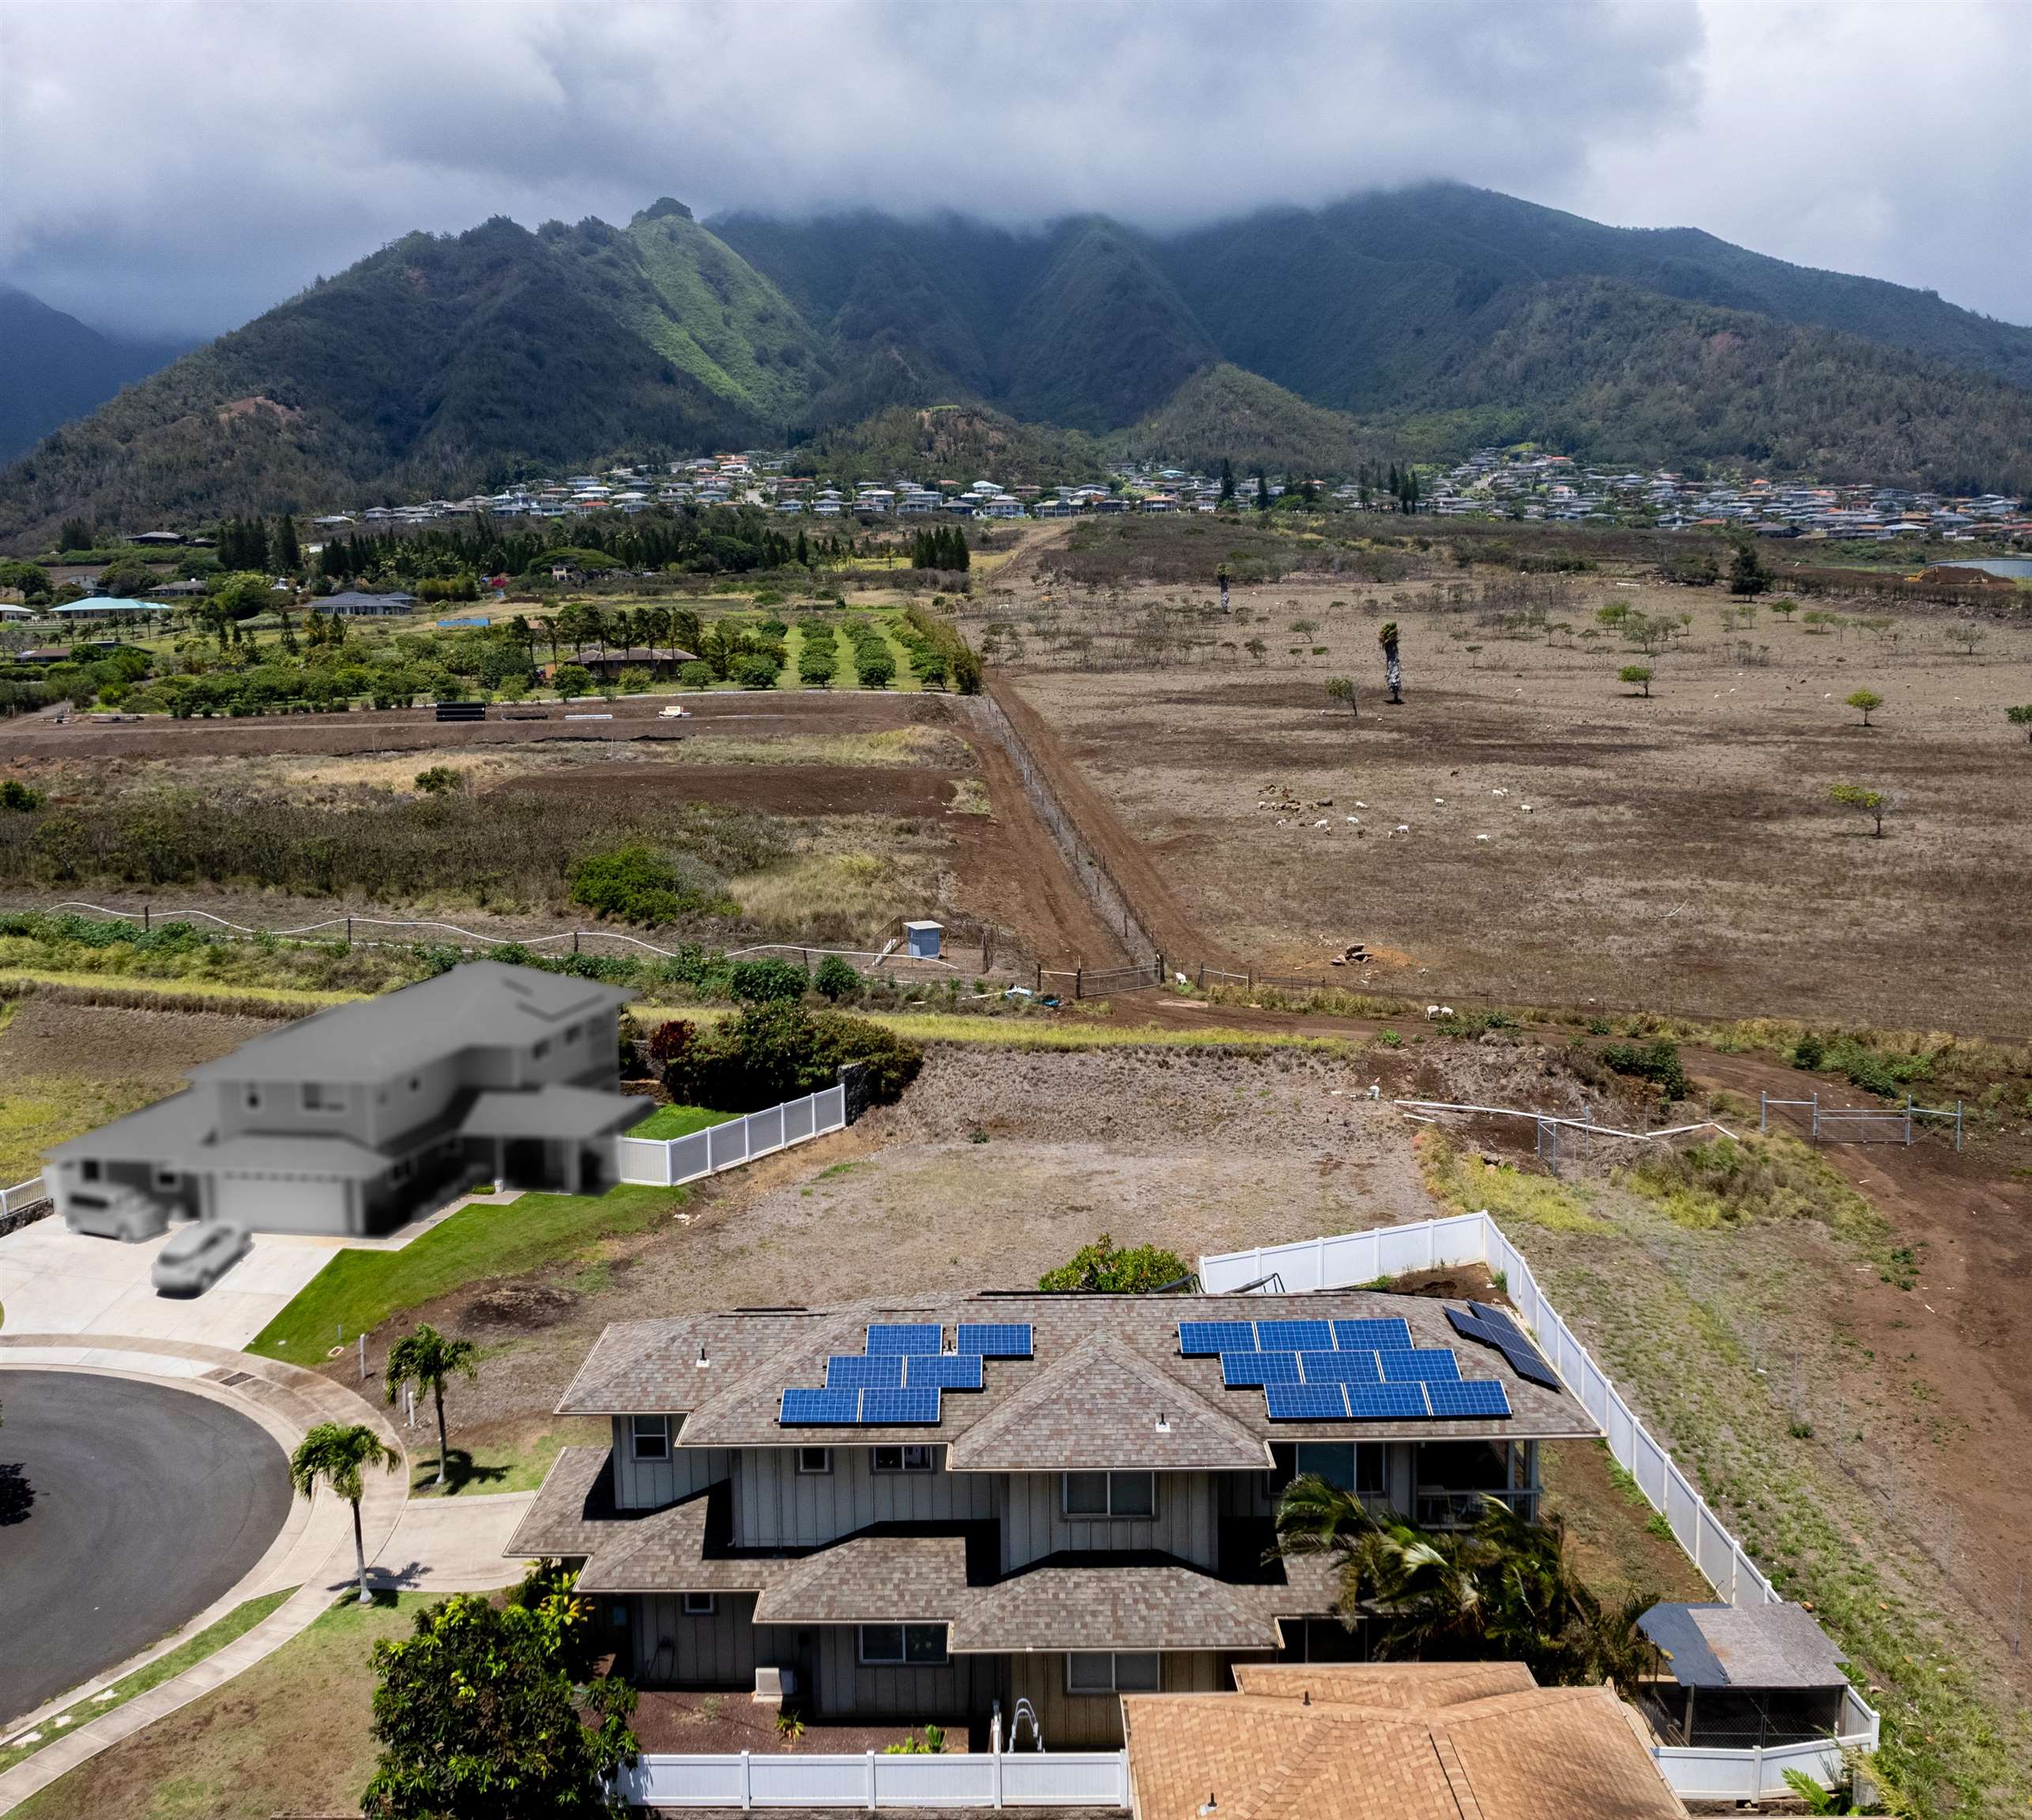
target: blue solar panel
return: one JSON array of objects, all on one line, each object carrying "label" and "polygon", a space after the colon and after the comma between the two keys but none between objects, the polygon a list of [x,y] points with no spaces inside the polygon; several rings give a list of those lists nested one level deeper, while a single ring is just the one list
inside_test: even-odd
[{"label": "blue solar panel", "polygon": [[860,1419],[860,1425],[935,1425],[940,1420],[940,1393],[937,1389],[905,1388],[896,1389],[867,1389],[862,1393]]},{"label": "blue solar panel", "polygon": [[1281,1320],[1256,1322],[1257,1345],[1264,1351],[1326,1351],[1334,1349],[1334,1341],[1330,1322],[1323,1320]]},{"label": "blue solar panel", "polygon": [[867,1387],[901,1387],[904,1382],[904,1359],[899,1356],[836,1356],[827,1359],[826,1389],[834,1390],[851,1390]]},{"label": "blue solar panel", "polygon": [[942,1349],[942,1325],[935,1322],[928,1323],[870,1325],[866,1352],[870,1355],[905,1355],[939,1352]]},{"label": "blue solar panel", "polygon": [[1017,1323],[961,1323],[957,1329],[957,1351],[961,1354],[972,1354],[986,1357],[1029,1358],[1033,1352],[1033,1329],[1030,1322]]},{"label": "blue solar panel", "polygon": [[1255,1350],[1255,1323],[1246,1322],[1179,1322],[1181,1355],[1190,1356],[1222,1355],[1232,1352],[1244,1352]]},{"label": "blue solar panel", "polygon": [[1309,1383],[1349,1383],[1372,1384],[1379,1381],[1376,1355],[1371,1352],[1351,1350],[1326,1352],[1310,1352],[1299,1355],[1304,1380]]},{"label": "blue solar panel", "polygon": [[1378,1356],[1384,1382],[1457,1381],[1460,1375],[1456,1356],[1450,1349],[1417,1349],[1380,1352]]},{"label": "blue solar panel", "polygon": [[1427,1382],[1425,1389],[1433,1416],[1442,1418],[1507,1417],[1512,1413],[1505,1389],[1500,1382],[1486,1380],[1469,1380],[1455,1382]]},{"label": "blue solar panel", "polygon": [[1348,1416],[1345,1387],[1338,1384],[1295,1384],[1273,1383],[1266,1388],[1268,1416],[1272,1421],[1345,1420]]},{"label": "blue solar panel", "polygon": [[1343,1349],[1366,1350],[1408,1350],[1412,1344],[1409,1325],[1402,1317],[1375,1318],[1335,1319],[1331,1323],[1337,1346]]},{"label": "blue solar panel", "polygon": [[980,1390],[984,1385],[982,1358],[979,1354],[914,1355],[896,1362],[908,1367],[901,1382],[912,1389]]},{"label": "blue solar panel", "polygon": [[1488,1305],[1470,1302],[1471,1315],[1448,1309],[1448,1318],[1458,1333],[1498,1349],[1519,1377],[1557,1393],[1564,1387],[1529,1338],[1506,1312]]},{"label": "blue solar panel", "polygon": [[1347,1387],[1350,1412],[1356,1420],[1406,1420],[1426,1418],[1428,1410],[1422,1383],[1386,1383],[1371,1386],[1353,1386]]},{"label": "blue solar panel", "polygon": [[1273,1383],[1298,1383],[1300,1380],[1297,1356],[1294,1352],[1230,1353],[1221,1355],[1225,1385],[1229,1387],[1261,1386]]},{"label": "blue solar panel", "polygon": [[783,1392],[779,1420],[782,1425],[851,1425],[856,1421],[860,1392],[855,1389],[792,1388]]}]

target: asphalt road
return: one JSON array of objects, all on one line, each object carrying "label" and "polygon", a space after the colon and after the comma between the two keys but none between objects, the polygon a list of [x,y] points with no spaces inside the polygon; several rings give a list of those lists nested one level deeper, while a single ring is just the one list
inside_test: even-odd
[{"label": "asphalt road", "polygon": [[163,1638],[227,1591],[259,1560],[286,1519],[292,1497],[283,1449],[258,1425],[216,1402],[167,1386],[80,1373],[0,1371],[0,1726]]}]

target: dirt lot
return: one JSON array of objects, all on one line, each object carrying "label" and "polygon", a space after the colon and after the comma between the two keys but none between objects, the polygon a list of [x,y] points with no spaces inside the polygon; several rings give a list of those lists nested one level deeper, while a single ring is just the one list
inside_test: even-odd
[{"label": "dirt lot", "polygon": [[[1173,957],[1229,953],[1259,972],[1314,971],[1352,940],[1381,953],[1371,981],[1436,998],[1612,1005],[1721,1016],[1776,1015],[2023,1036],[2024,878],[2032,862],[2032,825],[2022,811],[2027,750],[2002,709],[2032,698],[2032,629],[1996,625],[1972,657],[1951,648],[1937,620],[1818,633],[1762,612],[1748,633],[1722,630],[1717,593],[1588,579],[1561,585],[1564,622],[1586,630],[1604,602],[1694,621],[1690,632],[1649,659],[1612,636],[1510,635],[1470,609],[1417,606],[1430,592],[1290,583],[1236,591],[1230,619],[1183,618],[1189,596],[1003,602],[1028,629],[1013,682],[1113,814],[1121,869],[1152,868],[1190,927],[1166,945]],[[1382,705],[1375,629],[1384,615],[1399,619],[1407,686],[1403,707]],[[1882,840],[1827,792],[1845,780],[1891,790],[1897,802]],[[1191,635],[1199,656],[1157,668],[1093,668],[1163,637]],[[1359,718],[1324,694],[1328,675],[1352,675],[1363,690]],[[1866,686],[1885,698],[1867,731],[1843,698]],[[1654,669],[1650,700],[1616,675],[1629,662]],[[1259,666],[1234,643],[1255,635],[1267,646]],[[1119,626],[1116,645],[1074,628]]]}]

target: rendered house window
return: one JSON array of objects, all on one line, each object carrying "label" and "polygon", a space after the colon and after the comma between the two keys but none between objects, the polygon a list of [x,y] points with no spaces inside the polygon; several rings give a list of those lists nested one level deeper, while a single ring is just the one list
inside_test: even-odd
[{"label": "rendered house window", "polygon": [[948,1659],[944,1624],[909,1625],[864,1625],[859,1627],[859,1661],[864,1665],[943,1665]]},{"label": "rendered house window", "polygon": [[898,1446],[879,1446],[870,1449],[871,1469],[876,1472],[928,1472],[932,1469],[932,1450],[928,1446],[913,1445]]},{"label": "rendered house window", "polygon": [[683,1612],[687,1616],[711,1615],[717,1611],[717,1596],[712,1593],[687,1592],[683,1596]]},{"label": "rendered house window", "polygon": [[546,1057],[550,1051],[551,1043],[548,1038],[537,1041],[532,1047],[532,1054],[533,1059],[540,1060]]},{"label": "rendered house window", "polygon": [[796,1471],[800,1475],[813,1476],[830,1475],[833,1471],[831,1449],[825,1447],[800,1447],[796,1451]]},{"label": "rendered house window", "polygon": [[1067,1517],[1117,1518],[1150,1518],[1155,1515],[1155,1475],[1150,1472],[1067,1472],[1062,1476],[1062,1509]]},{"label": "rendered house window", "polygon": [[101,1179],[101,1164],[97,1160],[85,1160],[81,1164],[81,1179],[86,1182],[96,1183]]},{"label": "rendered house window", "polygon": [[257,1085],[248,1085],[245,1090],[245,1104],[248,1110],[259,1110],[262,1104],[262,1089]]},{"label": "rendered house window", "polygon": [[668,1417],[662,1416],[637,1416],[631,1418],[632,1456],[637,1460],[664,1460],[669,1457],[670,1442]]},{"label": "rendered house window", "polygon": [[346,1096],[344,1089],[307,1081],[300,1086],[301,1103],[304,1110],[330,1112],[342,1111],[345,1109]]},{"label": "rendered house window", "polygon": [[1161,1656],[1156,1653],[1073,1653],[1067,1656],[1067,1690],[1069,1693],[1098,1694],[1161,1691]]}]

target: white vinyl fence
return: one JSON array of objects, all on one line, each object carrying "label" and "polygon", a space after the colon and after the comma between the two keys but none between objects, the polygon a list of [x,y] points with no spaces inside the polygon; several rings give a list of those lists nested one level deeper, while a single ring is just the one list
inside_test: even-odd
[{"label": "white vinyl fence", "polygon": [[[1673,1535],[1723,1600],[1735,1606],[1780,1603],[1782,1598],[1639,1417],[1541,1290],[1528,1262],[1485,1211],[1200,1258],[1202,1288],[1214,1294],[1266,1288],[1293,1293],[1353,1287],[1406,1273],[1480,1263],[1503,1281],[1510,1299],[1564,1384],[1605,1431],[1610,1451],[1672,1528]],[[1754,1755],[1767,1764],[1786,1756],[1786,1750],[1666,1750],[1654,1751],[1669,1777],[1676,1777],[1672,1758],[1687,1758],[1685,1773],[1696,1779],[1722,1773],[1714,1765],[1730,1764],[1729,1775],[1751,1773],[1743,1765]],[[1879,1716],[1852,1692],[1845,1701],[1842,1744],[1873,1750],[1879,1736]],[[1809,1766],[1786,1757],[1770,1774],[1764,1792],[1782,1792],[1782,1769]],[[1838,1773],[1840,1750],[1831,1743],[1789,1747],[1827,1758]],[[1681,1796],[1695,1798],[1696,1791],[1673,1780]],[[1754,1798],[1755,1792],[1735,1798],[1733,1786],[1715,1799]]]},{"label": "white vinyl fence", "polygon": [[1119,1752],[935,1754],[796,1754],[644,1755],[619,1778],[621,1794],[632,1805],[662,1808],[766,1809],[773,1807],[879,1809],[899,1808],[1126,1807],[1130,1804],[1126,1753]]},{"label": "white vinyl fence", "polygon": [[0,1188],[0,1218],[3,1218],[48,1198],[48,1192],[43,1178],[38,1175],[9,1187]]},{"label": "white vinyl fence", "polygon": [[624,1137],[618,1140],[619,1178],[625,1183],[671,1186],[692,1181],[846,1126],[845,1086],[837,1085],[815,1093],[674,1139],[651,1139]]}]

